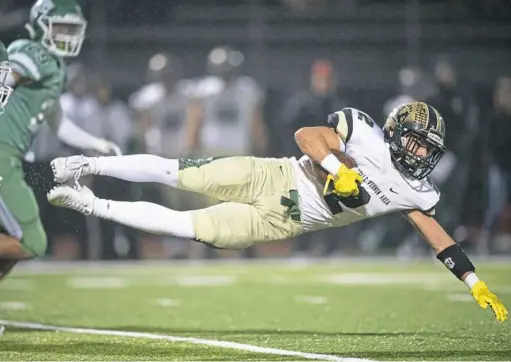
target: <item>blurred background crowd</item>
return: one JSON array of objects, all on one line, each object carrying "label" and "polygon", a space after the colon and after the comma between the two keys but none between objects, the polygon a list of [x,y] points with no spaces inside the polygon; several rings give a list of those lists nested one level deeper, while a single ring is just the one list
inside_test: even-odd
[{"label": "blurred background crowd", "polygon": [[[509,203],[511,180],[511,2],[504,0],[249,0],[171,0],[86,0],[81,2],[88,22],[87,38],[80,56],[69,63],[67,92],[61,98],[67,116],[87,131],[118,143],[125,154],[148,153],[169,157],[206,157],[218,155],[300,156],[292,135],[301,126],[324,125],[328,114],[347,106],[360,108],[382,125],[393,106],[412,100],[425,100],[438,109],[446,121],[448,150],[433,176],[443,195],[436,217],[466,250],[483,255],[511,255],[511,210]],[[333,256],[338,255],[397,255],[403,258],[430,255],[427,248],[398,214],[336,230],[328,230],[290,240],[237,252],[221,252],[187,241],[154,236],[48,205],[41,185],[44,181],[37,170],[54,157],[78,153],[59,142],[48,129],[42,129],[26,159],[27,181],[36,191],[49,242],[48,259],[199,258],[284,256],[291,255]],[[86,182],[100,198],[152,201],[178,210],[204,207],[216,202],[197,195],[153,184],[131,184],[111,178],[89,177]],[[0,38],[7,43],[26,35],[23,27],[33,0],[1,0],[0,5]]]}]

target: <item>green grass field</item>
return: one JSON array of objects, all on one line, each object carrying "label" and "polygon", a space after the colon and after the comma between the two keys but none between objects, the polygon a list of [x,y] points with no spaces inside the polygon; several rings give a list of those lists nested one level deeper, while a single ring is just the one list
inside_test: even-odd
[{"label": "green grass field", "polygon": [[[150,264],[109,264],[27,267],[18,269],[0,285],[0,319],[10,322],[27,322],[85,329],[81,330],[37,330],[38,326],[9,324],[0,340],[0,360],[216,360],[229,361],[329,359],[343,361],[349,358],[379,360],[511,360],[511,322],[497,324],[491,312],[482,310],[472,300],[464,284],[458,281],[438,262],[432,261],[409,264],[370,261],[352,262],[348,261],[308,263],[293,263],[273,261],[269,263],[217,263],[192,265],[170,262]],[[503,300],[511,307],[511,263],[478,263],[478,273]],[[215,340],[242,343],[215,345]],[[133,332],[127,336],[120,332]]]}]

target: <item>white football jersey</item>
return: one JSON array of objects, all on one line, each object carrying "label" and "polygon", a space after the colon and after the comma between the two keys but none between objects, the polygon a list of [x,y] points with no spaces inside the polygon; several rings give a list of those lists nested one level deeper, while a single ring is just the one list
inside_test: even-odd
[{"label": "white football jersey", "polygon": [[363,179],[360,189],[360,194],[356,197],[342,198],[332,194],[323,196],[324,182],[321,176],[316,173],[313,163],[308,156],[304,156],[298,160],[293,159],[296,173],[302,221],[303,226],[307,231],[348,225],[357,221],[395,212],[418,209],[432,214],[441,194],[429,178],[418,180],[407,177],[399,172],[392,161],[388,145],[384,140],[383,130],[378,127],[368,115],[354,108],[345,108],[329,116],[329,125],[336,130],[341,139],[341,150],[353,158]]},{"label": "white football jersey", "polygon": [[228,85],[221,79],[214,77],[209,77],[200,83],[198,87],[209,88],[209,92],[204,89],[200,93],[205,93],[203,100],[203,124],[200,135],[201,146],[203,150],[222,150],[222,154],[243,155],[250,154],[252,145],[252,119],[262,99],[262,92],[258,84],[250,77],[243,76],[238,78]]}]

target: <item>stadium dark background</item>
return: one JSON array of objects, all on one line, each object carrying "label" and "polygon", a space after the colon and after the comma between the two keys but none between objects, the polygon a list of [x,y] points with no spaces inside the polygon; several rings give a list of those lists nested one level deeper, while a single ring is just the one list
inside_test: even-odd
[{"label": "stadium dark background", "polygon": [[[127,101],[130,95],[146,83],[147,62],[157,52],[169,52],[183,60],[185,78],[202,77],[206,72],[206,60],[211,48],[220,45],[229,45],[241,51],[246,58],[242,73],[253,77],[265,91],[264,118],[270,132],[268,156],[280,156],[293,151],[282,147],[282,139],[293,135],[281,116],[286,103],[298,90],[307,89],[313,62],[319,59],[331,61],[337,80],[337,94],[344,104],[362,109],[368,113],[381,125],[384,120],[384,105],[390,99],[403,93],[403,81],[408,82],[416,98],[443,100],[435,81],[435,65],[440,60],[448,62],[455,70],[458,80],[454,92],[472,106],[453,125],[442,109],[447,125],[447,133],[464,166],[458,174],[448,179],[444,195],[459,206],[448,212],[461,215],[451,228],[453,232],[462,224],[466,234],[460,234],[468,249],[497,253],[511,252],[511,243],[504,242],[504,247],[477,248],[488,205],[488,167],[499,158],[492,146],[493,127],[498,124],[500,134],[511,134],[511,125],[493,122],[495,115],[494,92],[498,79],[511,76],[511,6],[509,1],[499,0],[446,1],[296,0],[207,1],[191,0],[183,1],[153,0],[147,1],[90,0],[81,2],[88,24],[87,38],[78,61],[86,67],[87,71],[107,83],[118,99]],[[6,43],[27,35],[23,27],[32,2],[28,0],[3,0],[0,4],[0,38]],[[78,257],[116,258],[120,256],[113,245],[110,252],[94,253],[88,236],[78,237],[81,248]],[[60,222],[48,221],[57,229],[66,223],[66,229],[81,235],[87,235],[85,222],[75,215],[66,214]],[[329,246],[317,251],[310,251],[310,243],[297,243],[268,253],[299,251],[328,254]],[[366,249],[362,243],[337,243],[333,249],[345,250],[344,245],[351,245],[350,252],[380,253],[384,247]],[[142,238],[130,230],[130,257],[140,257]],[[136,199],[144,194],[123,184]],[[471,126],[465,127],[465,119],[475,118]],[[387,247],[394,252],[400,243],[396,242]],[[506,174],[511,171],[500,163],[499,168]],[[504,221],[499,230],[505,234],[507,225]],[[50,253],[66,256],[65,250],[55,253],[50,248]],[[141,151],[140,147],[130,147],[130,152]],[[44,205],[41,212],[54,213]]]}]

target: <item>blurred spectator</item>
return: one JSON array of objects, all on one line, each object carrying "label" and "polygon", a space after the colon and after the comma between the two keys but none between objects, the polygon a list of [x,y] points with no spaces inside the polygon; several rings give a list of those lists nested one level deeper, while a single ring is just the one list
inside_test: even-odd
[{"label": "blurred spectator", "polygon": [[241,68],[245,60],[244,54],[229,47],[221,46],[213,49],[208,56],[207,65],[209,75],[198,81],[194,91],[195,100],[192,114],[188,119],[188,150],[204,157],[226,155],[250,155],[265,156],[267,143],[267,130],[263,119],[262,104],[264,100],[264,95],[259,85],[253,78],[242,75]]},{"label": "blurred spectator", "polygon": [[282,114],[283,126],[281,131],[284,150],[284,154],[288,156],[293,155],[300,158],[301,153],[295,143],[293,135],[299,128],[307,126],[325,126],[328,114],[339,110],[348,105],[346,100],[342,99],[337,90],[338,81],[336,72],[331,62],[325,59],[316,59],[311,66],[310,80],[310,84],[308,89],[304,91],[297,91],[284,106]]},{"label": "blurred spectator", "polygon": [[94,75],[86,77],[84,68],[80,64],[76,64],[70,68],[68,75],[68,91],[61,96],[61,102],[65,115],[84,130],[96,136],[109,139],[118,144],[122,151],[126,152],[127,145],[132,133],[132,122],[130,112],[125,103],[112,97],[110,85],[106,83],[104,79]]},{"label": "blurred spectator", "polygon": [[[128,107],[124,102],[114,99],[109,84],[105,82],[104,78],[98,78],[94,85],[94,97],[91,103],[91,118],[83,128],[87,126],[90,133],[113,140],[125,153],[132,134],[132,121]],[[136,233],[115,223],[103,220],[94,220],[99,222],[99,230],[101,243],[100,254],[102,259],[113,259],[129,257],[133,258],[137,254],[135,237]],[[93,177],[92,186],[98,196],[107,199],[130,200],[130,184],[124,181],[115,178]],[[94,239],[94,234],[89,236]]]},{"label": "blurred spectator", "polygon": [[177,157],[183,154],[185,143],[184,125],[188,116],[189,100],[185,94],[188,81],[182,79],[182,65],[180,59],[168,53],[158,53],[150,58],[147,69],[147,83],[130,97],[130,106],[136,113],[140,130],[145,143],[146,152],[167,157]]},{"label": "blurred spectator", "polygon": [[493,100],[494,108],[488,131],[488,140],[487,145],[490,155],[490,163],[488,175],[488,198],[489,200],[485,217],[481,242],[481,252],[488,253],[490,248],[489,242],[493,235],[496,228],[497,223],[502,216],[503,211],[509,200],[511,180],[511,76],[501,76],[496,83]]},{"label": "blurred spectator", "polygon": [[[70,119],[78,124],[82,127],[91,117],[93,110],[94,99],[90,92],[89,85],[90,87],[89,80],[86,76],[86,71],[83,65],[79,63],[75,63],[68,66],[67,76],[67,91],[61,97],[61,104],[65,115]],[[90,129],[83,128],[88,131]]]},{"label": "blurred spectator", "polygon": [[[126,152],[129,141],[132,135],[132,122],[129,110],[125,103],[113,98],[109,84],[104,79],[93,75],[87,77],[83,66],[76,64],[69,69],[68,91],[60,97],[65,114],[79,126],[93,135],[109,139],[118,144],[122,151]],[[129,245],[125,235],[124,228],[109,222],[92,218],[86,218],[89,241],[87,253],[89,257],[117,258],[121,254],[133,256],[135,252],[134,241]],[[107,199],[129,199],[130,191],[128,183],[112,178],[96,178],[88,177],[84,182],[94,189],[96,193]]]},{"label": "blurred spectator", "polygon": [[386,119],[394,108],[402,104],[423,98],[420,89],[420,85],[423,79],[422,70],[417,67],[406,67],[401,69],[398,74],[399,90],[398,94],[386,101],[383,107],[383,119]]},{"label": "blurred spectator", "polygon": [[[294,156],[298,158],[302,156],[294,140],[294,134],[299,128],[309,126],[327,126],[327,115],[349,105],[347,101],[341,98],[337,91],[338,81],[336,72],[331,62],[326,59],[317,59],[312,63],[310,71],[310,81],[308,90],[297,91],[284,106],[282,114],[281,139],[283,150],[283,154],[288,157]],[[299,237],[295,246],[300,251],[312,249],[314,254],[319,255],[323,254],[329,251],[334,244],[329,241],[338,239],[339,232],[345,234],[349,228],[347,228],[342,231],[336,230],[326,230],[311,234],[306,234]]]},{"label": "blurred spectator", "polygon": [[478,126],[479,111],[475,96],[467,84],[462,84],[453,65],[448,59],[441,57],[435,63],[434,70],[437,90],[435,94],[426,101],[437,109],[445,120],[447,129],[445,141],[447,148],[446,152],[432,175],[442,194],[437,217],[449,233],[454,234],[457,228],[461,232],[460,226],[462,222],[461,217],[465,193],[468,183],[468,173],[474,154],[472,145],[478,133]]},{"label": "blurred spectator", "polygon": [[[446,134],[445,143],[447,150],[437,166],[430,176],[442,194],[437,209],[436,217],[449,234],[457,241],[465,241],[467,232],[462,219],[464,203],[468,200],[465,193],[468,187],[468,179],[470,167],[473,161],[474,152],[473,143],[478,133],[478,122],[479,110],[474,96],[467,85],[462,85],[452,63],[446,57],[439,57],[434,64],[435,92],[429,97],[425,101],[439,111],[446,124]],[[400,234],[408,234],[398,250],[398,256],[409,256],[429,250],[412,229],[407,225],[402,224]]]},{"label": "blurred spectator", "polygon": [[[145,152],[169,158],[176,158],[188,155],[186,130],[187,119],[192,116],[193,109],[189,98],[191,81],[182,78],[182,61],[169,53],[157,53],[149,61],[147,71],[147,79],[148,83],[130,97],[130,105],[136,112],[139,125],[145,147]],[[172,208],[176,210],[184,210],[193,208],[195,197],[192,193],[163,185],[145,185],[144,190],[145,198]],[[178,243],[176,238],[165,237],[166,245],[169,253],[174,255],[182,253],[184,248],[189,248],[190,243]]]},{"label": "blurred spectator", "polygon": [[[260,86],[253,78],[243,75],[242,70],[245,58],[242,52],[227,46],[218,46],[211,50],[207,59],[207,76],[197,80],[191,93],[193,99],[189,116],[187,120],[187,145],[186,149],[189,155],[194,157],[235,156],[249,155],[262,156],[266,154],[268,142],[267,128],[263,116],[263,104],[265,96]],[[195,195],[189,199],[194,209],[206,207],[215,204],[218,200]],[[216,251],[207,248],[204,252],[209,256],[218,255]]]}]

